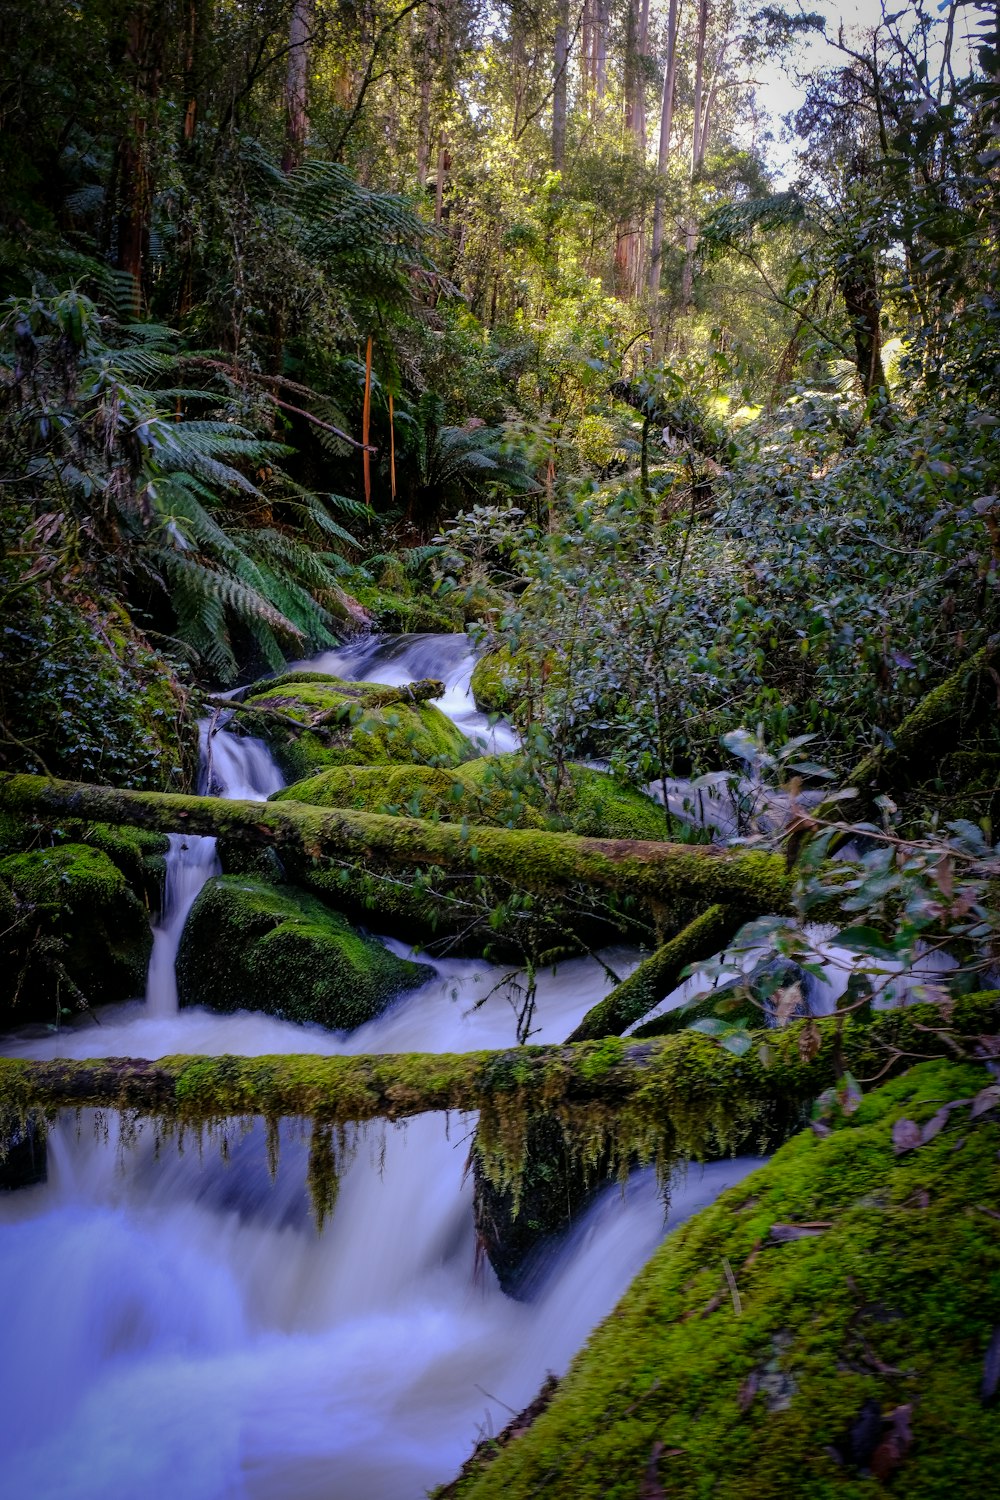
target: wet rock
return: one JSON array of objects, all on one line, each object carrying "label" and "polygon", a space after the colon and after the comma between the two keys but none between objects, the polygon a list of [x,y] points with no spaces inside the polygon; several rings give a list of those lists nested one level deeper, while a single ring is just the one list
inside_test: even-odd
[{"label": "wet rock", "polygon": [[196,900],[183,933],[176,964],[180,1004],[201,1005],[217,1011],[255,1010],[298,1023],[316,1023],[335,1029],[352,1029],[382,1012],[400,994],[425,982],[434,972],[427,966],[399,958],[374,939],[360,935],[343,916],[314,897],[287,885],[273,885],[252,878],[229,875],[210,879]]}]

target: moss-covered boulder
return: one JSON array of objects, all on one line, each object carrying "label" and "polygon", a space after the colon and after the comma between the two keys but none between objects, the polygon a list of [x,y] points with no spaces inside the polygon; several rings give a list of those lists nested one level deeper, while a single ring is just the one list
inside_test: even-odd
[{"label": "moss-covered boulder", "polygon": [[572,1496],[574,1500],[634,1500],[639,1495],[670,1494],[740,1500],[788,1494],[867,1500],[890,1493],[916,1500],[992,1493],[1000,1457],[1000,1426],[995,1408],[1000,1367],[1000,1242],[994,1205],[1000,1200],[1000,1119],[993,1094],[970,1103],[996,1080],[982,1066],[940,1061],[924,1063],[870,1095],[825,1138],[806,1130],[780,1149],[771,1162],[671,1235],[573,1364],[545,1412],[503,1448],[486,1440],[457,1482],[439,1494],[469,1500]]},{"label": "moss-covered boulder", "polygon": [[425,766],[341,767],[318,773],[275,794],[275,800],[286,799],[328,807],[346,807],[488,826],[573,832],[580,835],[629,839],[667,839],[669,833],[661,806],[643,793],[616,783],[610,776],[578,764],[567,767],[564,786],[554,795],[532,771],[528,760],[518,755],[480,757],[452,769]]},{"label": "moss-covered boulder", "polygon": [[8,855],[0,861],[0,885],[6,893],[2,901],[8,949],[0,980],[0,1024],[9,1025],[41,1020],[53,1022],[84,1003],[97,1006],[143,994],[152,938],[147,911],[129,887],[121,870],[102,851],[78,843]]},{"label": "moss-covered boulder", "polygon": [[450,766],[472,757],[475,749],[458,728],[431,702],[406,702],[401,689],[392,702],[384,699],[398,691],[384,685],[346,681],[329,675],[296,673],[254,686],[244,699],[244,723],[267,741],[287,780],[299,780],[319,770],[339,766],[408,764]]},{"label": "moss-covered boulder", "polygon": [[521,651],[512,653],[508,647],[500,646],[481,656],[477,661],[471,676],[470,689],[477,707],[481,712],[514,715],[530,690],[534,679],[534,668],[528,653]]},{"label": "moss-covered boulder", "polygon": [[313,1022],[335,1029],[352,1029],[382,1012],[401,992],[425,982],[433,973],[427,966],[398,958],[375,940],[358,934],[344,918],[315,897],[294,888],[233,875],[212,878],[197,898],[184,930],[178,956],[177,973],[180,1002],[222,1011],[255,1010],[299,1023]]}]

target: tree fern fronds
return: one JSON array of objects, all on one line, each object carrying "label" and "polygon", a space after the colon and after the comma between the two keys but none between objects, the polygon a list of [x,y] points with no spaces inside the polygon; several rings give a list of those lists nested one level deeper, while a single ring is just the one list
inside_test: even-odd
[{"label": "tree fern fronds", "polygon": [[237,618],[248,623],[254,619],[260,619],[278,633],[301,639],[303,632],[274,605],[259,592],[230,574],[211,568],[180,551],[159,549],[158,556],[166,573],[192,595],[200,594],[206,602],[231,613]]}]

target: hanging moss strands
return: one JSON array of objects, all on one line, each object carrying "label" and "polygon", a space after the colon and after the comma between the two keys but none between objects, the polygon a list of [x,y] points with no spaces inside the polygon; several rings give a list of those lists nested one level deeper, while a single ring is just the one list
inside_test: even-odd
[{"label": "hanging moss strands", "polygon": [[[758,1045],[739,1058],[698,1033],[634,1042],[611,1038],[569,1046],[528,1046],[496,1052],[363,1056],[164,1057],[155,1062],[124,1058],[35,1061],[0,1058],[0,1134],[21,1126],[31,1109],[49,1114],[61,1108],[116,1109],[187,1125],[207,1126],[235,1116],[306,1117],[326,1124],[401,1119],[430,1111],[480,1111],[479,1143],[486,1169],[497,1182],[517,1183],[528,1121],[542,1112],[556,1116],[582,1159],[655,1160],[665,1176],[681,1160],[773,1147],[800,1124],[805,1106],[847,1069],[865,1078],[909,1058],[941,1053],[943,1017],[937,1006],[919,1005],[898,1011],[878,1012],[867,1022],[848,1015],[803,1023],[757,1036]],[[1000,992],[986,992],[956,1000],[947,1029],[951,1037],[974,1037],[998,1026]]]}]

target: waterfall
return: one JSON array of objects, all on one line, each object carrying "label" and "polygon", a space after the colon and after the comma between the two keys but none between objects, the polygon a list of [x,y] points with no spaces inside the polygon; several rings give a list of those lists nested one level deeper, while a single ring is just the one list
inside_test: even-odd
[{"label": "waterfall", "polygon": [[[150,1014],[169,1015],[177,1012],[176,956],[186,919],[205,882],[220,871],[215,837],[171,833],[165,859],[164,899],[159,921],[153,928],[153,943],[147,979],[146,1001]],[[283,779],[264,741],[250,737],[239,737],[224,728],[213,728],[213,720],[200,721],[200,791],[225,798],[262,801],[283,786]]]},{"label": "waterfall", "polygon": [[[328,1500],[414,1500],[455,1473],[480,1434],[498,1430],[532,1398],[550,1368],[560,1373],[595,1323],[608,1313],[665,1232],[755,1165],[748,1159],[692,1168],[674,1190],[668,1222],[651,1171],[602,1190],[572,1230],[543,1257],[525,1303],[505,1297],[489,1267],[477,1264],[467,1157],[474,1118],[433,1116],[360,1130],[342,1167],[337,1205],[322,1235],[313,1224],[306,1187],[306,1145],[296,1121],[283,1122],[277,1177],[270,1180],[264,1127],[232,1125],[225,1160],[214,1141],[158,1144],[151,1126],[125,1148],[116,1122],[62,1116],[50,1135],[49,1181],[0,1200],[0,1493],[28,1500]],[[497,966],[473,959],[436,960],[430,981],[348,1036],[248,1013],[232,1015],[178,1008],[167,986],[187,908],[216,865],[212,839],[172,836],[163,914],[157,932],[147,1003],[104,1009],[100,1025],[4,1041],[6,1055],[52,1057],[459,1051],[511,1045],[515,1024]],[[467,696],[473,653],[463,637],[404,638],[360,643],[309,663],[317,669],[390,682],[431,675],[447,684],[442,706],[465,728],[490,730]],[[605,969],[589,958],[570,961],[539,979],[537,1040],[560,1041],[610,986]],[[204,787],[224,796],[264,797],[281,782],[264,746],[223,729],[204,742]],[[638,955],[622,949],[606,956],[619,974],[629,971]],[[501,726],[497,748],[511,748],[515,737]]]},{"label": "waterfall", "polygon": [[503,719],[491,724],[490,717],[476,709],[469,682],[476,660],[476,651],[468,636],[455,634],[427,634],[364,638],[339,649],[296,664],[296,669],[309,668],[353,680],[397,685],[428,678],[441,680],[445,687],[445,694],[434,702],[486,755],[517,750],[520,742],[514,730]]}]

